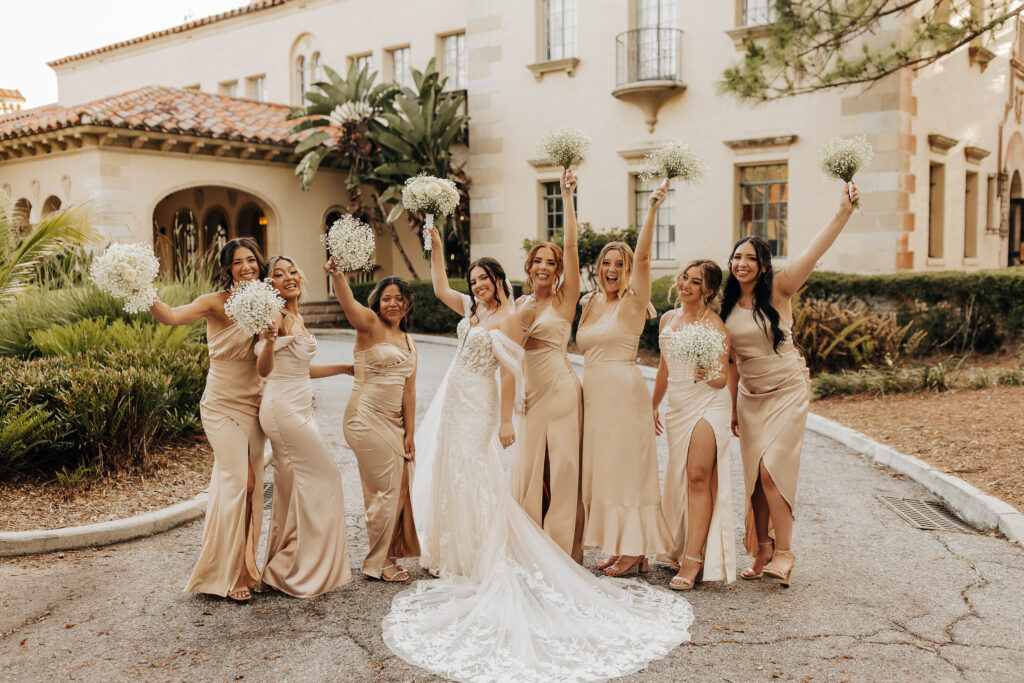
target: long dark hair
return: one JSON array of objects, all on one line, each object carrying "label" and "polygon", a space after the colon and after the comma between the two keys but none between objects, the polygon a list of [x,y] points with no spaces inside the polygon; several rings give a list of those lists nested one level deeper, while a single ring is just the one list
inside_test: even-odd
[{"label": "long dark hair", "polygon": [[770,245],[760,236],[750,236],[741,239],[735,244],[729,259],[729,273],[724,285],[721,309],[721,319],[726,321],[741,296],[741,286],[732,273],[732,265],[737,249],[744,243],[751,243],[761,271],[758,276],[754,286],[753,316],[768,338],[772,341],[773,351],[778,354],[778,348],[786,338],[779,324],[780,316],[772,304],[774,272],[773,271]]},{"label": "long dark hair", "polygon": [[264,279],[267,274],[266,264],[258,243],[251,237],[240,237],[229,240],[220,251],[218,256],[219,272],[223,289],[228,290],[233,286],[234,280],[231,271],[231,267],[235,251],[239,248],[245,248],[250,250],[257,260],[259,272],[258,279]]},{"label": "long dark hair", "polygon": [[[501,305],[497,290],[499,285],[505,293],[508,299],[512,300],[512,290],[509,284],[504,270],[498,261],[490,257],[482,257],[472,262],[466,272],[467,286],[472,275],[473,268],[480,267],[484,271],[495,287],[495,297],[496,307]],[[469,294],[471,301],[470,318],[475,318],[478,303],[473,292],[472,287],[469,287]]]},{"label": "long dark hair", "polygon": [[408,281],[396,276],[388,276],[379,281],[371,292],[368,298],[368,307],[382,319],[380,311],[380,299],[385,289],[392,285],[397,286],[406,304],[406,310],[399,324],[400,330],[407,333],[411,325],[413,309],[413,290]]}]

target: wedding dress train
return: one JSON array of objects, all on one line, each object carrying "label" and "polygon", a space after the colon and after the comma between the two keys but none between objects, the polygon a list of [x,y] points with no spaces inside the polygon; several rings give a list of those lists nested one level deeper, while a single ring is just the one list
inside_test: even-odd
[{"label": "wedding dress train", "polygon": [[[511,498],[497,437],[500,407],[497,373],[500,364],[517,380],[517,408],[522,406],[522,348],[499,331],[471,327],[467,317],[458,324],[459,350],[418,432],[417,476],[413,488],[413,505],[422,547],[421,564],[440,579],[421,581],[396,596],[383,623],[383,641],[402,659],[432,672],[458,681],[502,681],[601,680],[635,672],[689,639],[688,628],[694,618],[689,604],[681,597],[638,581],[598,578],[572,561]],[[515,445],[503,453],[515,458]]]}]

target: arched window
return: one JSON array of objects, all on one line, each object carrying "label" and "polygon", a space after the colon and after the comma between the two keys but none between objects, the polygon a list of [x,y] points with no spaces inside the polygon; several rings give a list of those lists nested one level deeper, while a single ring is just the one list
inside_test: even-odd
[{"label": "arched window", "polygon": [[307,83],[306,62],[304,56],[299,56],[296,60],[296,81],[297,87],[296,100],[300,105],[304,100],[304,96],[307,90]]},{"label": "arched window", "polygon": [[219,208],[213,208],[206,213],[203,222],[203,240],[204,248],[217,252],[228,242],[228,222],[226,214]]},{"label": "arched window", "polygon": [[61,208],[62,204],[61,200],[55,195],[50,195],[44,202],[41,213],[44,216],[57,211]]},{"label": "arched window", "polygon": [[31,211],[32,207],[30,202],[25,198],[21,198],[16,201],[14,205],[13,218],[13,223],[19,234],[25,235],[29,232],[31,227],[30,220]]},{"label": "arched window", "polygon": [[172,235],[176,249],[176,261],[183,266],[194,264],[199,250],[199,241],[198,228],[194,214],[190,209],[182,208],[175,213],[172,225]]},{"label": "arched window", "polygon": [[237,236],[240,237],[246,236],[253,237],[257,242],[262,252],[267,254],[267,245],[266,236],[268,225],[268,220],[262,209],[253,204],[249,204],[242,209],[239,213],[237,223]]},{"label": "arched window", "polygon": [[321,57],[319,52],[314,52],[311,58],[310,70],[311,78],[311,82],[315,83],[315,82],[323,80],[321,64]]}]

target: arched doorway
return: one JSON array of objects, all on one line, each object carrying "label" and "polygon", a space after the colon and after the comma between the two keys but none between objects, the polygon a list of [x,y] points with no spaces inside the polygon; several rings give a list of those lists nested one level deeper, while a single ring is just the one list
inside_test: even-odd
[{"label": "arched doorway", "polygon": [[60,210],[62,203],[60,199],[54,195],[50,195],[44,202],[42,208],[41,215],[45,216]]},{"label": "arched doorway", "polygon": [[1010,188],[1010,201],[1008,245],[1008,266],[1020,265],[1024,256],[1024,233],[1021,228],[1024,224],[1024,192],[1022,192],[1022,181],[1020,171],[1015,171],[1012,178]]},{"label": "arched doorway", "polygon": [[25,198],[20,198],[15,202],[13,210],[13,224],[19,235],[24,236],[30,231],[31,227],[30,219],[32,206],[30,202]]},{"label": "arched doorway", "polygon": [[245,236],[254,237],[265,253],[267,245],[270,209],[261,199],[245,191],[223,186],[204,185],[181,189],[167,195],[155,205],[153,212],[154,246],[159,257],[164,275],[173,277],[178,276],[186,265],[213,270],[215,253],[230,239]]}]

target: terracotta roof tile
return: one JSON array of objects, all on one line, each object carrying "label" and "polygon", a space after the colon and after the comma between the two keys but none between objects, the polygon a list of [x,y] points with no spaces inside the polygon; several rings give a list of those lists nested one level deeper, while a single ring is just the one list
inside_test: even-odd
[{"label": "terracotta roof tile", "polygon": [[278,6],[283,5],[291,0],[258,0],[249,3],[245,6],[185,23],[166,29],[80,53],[57,59],[48,63],[49,67],[54,67],[93,56],[98,54],[113,51],[125,47],[173,34],[180,33],[210,24]]},{"label": "terracotta roof tile", "polygon": [[5,99],[10,99],[22,101],[26,101],[23,95],[18,89],[8,89],[0,88],[0,98]]},{"label": "terracotta roof tile", "polygon": [[67,107],[51,106],[13,113],[0,117],[0,141],[84,125],[172,134],[186,134],[199,137],[284,146],[293,146],[308,133],[293,135],[289,131],[296,123],[286,119],[292,108],[285,105],[265,103],[205,93],[196,90],[154,86],[146,87],[81,105]]}]

